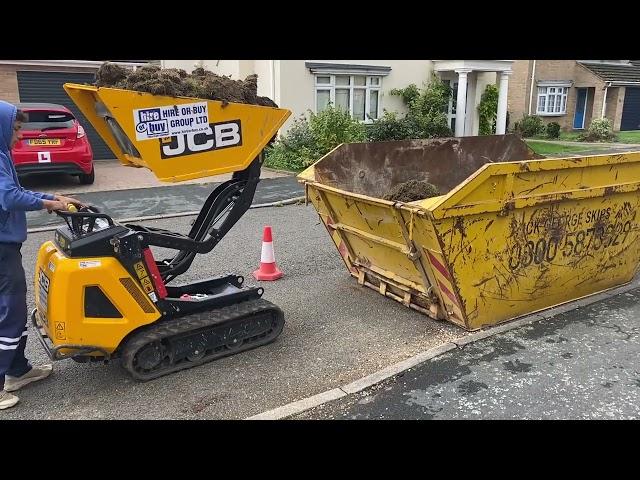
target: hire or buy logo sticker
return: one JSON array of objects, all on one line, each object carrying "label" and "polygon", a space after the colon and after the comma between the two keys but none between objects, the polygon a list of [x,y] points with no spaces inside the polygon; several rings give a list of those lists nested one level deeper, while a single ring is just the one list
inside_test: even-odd
[{"label": "hire or buy logo sticker", "polygon": [[162,106],[153,108],[135,109],[133,111],[136,134],[136,138],[138,141],[204,132],[209,130],[208,107],[207,102],[192,103],[179,105]]}]

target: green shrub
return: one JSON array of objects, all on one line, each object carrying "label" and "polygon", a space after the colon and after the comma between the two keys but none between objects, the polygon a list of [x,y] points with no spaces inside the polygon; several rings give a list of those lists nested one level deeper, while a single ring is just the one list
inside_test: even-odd
[{"label": "green shrub", "polygon": [[401,97],[408,110],[405,116],[401,118],[394,113],[386,112],[380,119],[376,120],[367,128],[367,140],[374,141],[414,139],[452,136],[452,132],[448,125],[447,111],[452,92],[451,88],[434,75],[430,83],[421,89],[412,84],[402,89],[393,89],[390,93]]},{"label": "green shrub", "polygon": [[340,108],[330,105],[325,109],[317,114],[310,112],[309,127],[311,133],[316,140],[318,149],[324,152],[323,155],[342,143],[366,141],[366,132],[364,124],[352,118],[348,112]]},{"label": "green shrub", "polygon": [[367,126],[367,141],[374,141],[401,140],[412,138],[413,130],[406,118],[398,118],[398,115],[394,112],[387,112],[386,110],[383,116],[371,124]]},{"label": "green shrub", "polygon": [[546,134],[547,138],[554,139],[558,138],[560,137],[560,133],[561,127],[559,126],[561,125],[556,122],[552,122],[546,125]]},{"label": "green shrub", "polygon": [[278,169],[301,171],[314,163],[320,158],[341,143],[364,141],[366,137],[365,126],[358,121],[351,118],[348,112],[330,105],[326,109],[317,114],[310,112],[309,120],[304,116],[295,120],[293,126],[271,146],[267,148],[266,153],[265,166]]},{"label": "green shrub", "polygon": [[309,123],[307,119],[303,117],[295,120],[293,125],[288,131],[269,147],[266,150],[265,166],[277,169],[299,171],[305,168],[313,163],[322,156],[317,147],[317,143],[309,127]]},{"label": "green shrub", "polygon": [[496,123],[498,100],[498,89],[496,85],[490,84],[486,86],[486,88],[481,97],[481,100],[478,106],[479,118],[479,135],[491,135],[495,134],[496,128]]},{"label": "green shrub", "polygon": [[389,94],[393,95],[400,96],[402,99],[405,105],[409,105],[420,95],[420,91],[415,84],[410,84],[409,86],[401,89],[392,89]]},{"label": "green shrub", "polygon": [[613,131],[611,121],[607,118],[602,118],[600,119],[594,119],[591,123],[587,132],[586,132],[577,138],[581,141],[593,142],[602,141],[610,141],[615,139],[616,137]]},{"label": "green shrub", "polygon": [[541,118],[534,115],[530,116],[525,114],[521,121],[517,122],[514,126],[514,131],[520,134],[524,137],[532,137],[541,134],[545,133],[545,127],[543,122]]}]

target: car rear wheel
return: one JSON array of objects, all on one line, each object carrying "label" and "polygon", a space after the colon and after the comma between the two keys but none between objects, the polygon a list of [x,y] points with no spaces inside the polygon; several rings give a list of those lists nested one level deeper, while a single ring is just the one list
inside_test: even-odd
[{"label": "car rear wheel", "polygon": [[81,184],[86,185],[93,184],[95,179],[95,171],[93,167],[90,173],[88,174],[81,174],[79,175],[79,179]]}]

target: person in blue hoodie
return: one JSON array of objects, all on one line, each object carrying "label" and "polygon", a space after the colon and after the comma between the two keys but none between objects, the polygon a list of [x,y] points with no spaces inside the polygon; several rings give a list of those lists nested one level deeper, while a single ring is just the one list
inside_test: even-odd
[{"label": "person in blue hoodie", "polygon": [[27,326],[26,279],[22,264],[21,247],[27,236],[26,211],[46,209],[50,212],[67,209],[69,204],[82,205],[82,203],[70,197],[34,192],[21,188],[11,156],[11,149],[20,139],[20,129],[27,116],[10,103],[0,101],[0,410],[14,406],[20,398],[10,392],[17,390],[28,384],[48,377],[52,371],[52,365],[31,366],[24,354],[27,338]]}]

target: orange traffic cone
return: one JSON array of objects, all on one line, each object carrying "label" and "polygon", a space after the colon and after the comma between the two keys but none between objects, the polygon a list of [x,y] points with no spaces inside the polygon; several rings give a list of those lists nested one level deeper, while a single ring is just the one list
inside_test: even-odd
[{"label": "orange traffic cone", "polygon": [[252,273],[257,280],[273,281],[280,278],[284,275],[278,268],[275,261],[272,237],[271,226],[264,226],[263,239],[261,254],[260,268]]}]

